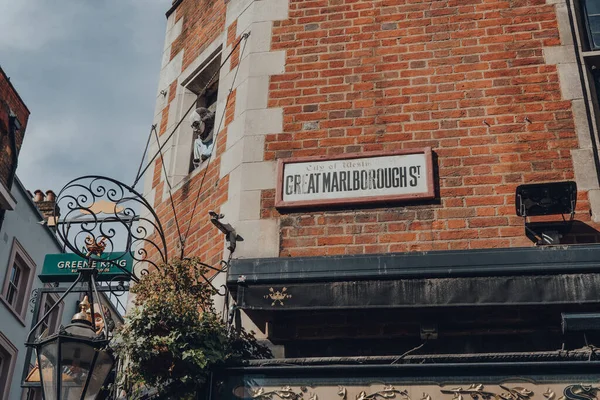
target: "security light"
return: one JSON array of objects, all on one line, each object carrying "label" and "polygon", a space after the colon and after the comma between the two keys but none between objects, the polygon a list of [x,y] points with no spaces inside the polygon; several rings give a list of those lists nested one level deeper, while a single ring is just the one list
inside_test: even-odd
[{"label": "security light", "polygon": [[[516,190],[515,206],[517,215],[524,217],[524,222],[526,235],[538,245],[560,244],[560,238],[570,230],[575,213],[577,193],[577,187],[575,182],[571,181],[549,183],[527,184],[518,186]],[[551,216],[553,215],[561,215],[562,219],[555,221],[533,222],[529,221],[529,217]],[[565,219],[565,214],[570,215],[569,220]]]},{"label": "security light", "polygon": [[518,216],[528,217],[535,216],[574,214],[577,194],[577,187],[575,182],[571,181],[559,182],[521,185],[516,188],[516,211]]}]

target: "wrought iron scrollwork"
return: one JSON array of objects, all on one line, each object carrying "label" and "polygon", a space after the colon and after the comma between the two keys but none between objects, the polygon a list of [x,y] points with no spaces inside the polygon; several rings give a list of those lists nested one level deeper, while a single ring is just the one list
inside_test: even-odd
[{"label": "wrought iron scrollwork", "polygon": [[[159,264],[168,260],[166,240],[162,225],[155,211],[145,198],[132,187],[111,178],[99,176],[84,176],[71,181],[61,190],[57,197],[54,215],[57,220],[57,234],[68,249],[84,258],[112,264],[136,282],[141,275],[147,275],[151,267],[157,268]],[[134,261],[131,273],[118,264],[124,258],[128,253]],[[76,229],[72,229],[74,225],[78,225]]]},{"label": "wrought iron scrollwork", "polygon": [[31,293],[30,300],[29,299],[30,305],[30,312],[33,313],[34,313],[35,308],[36,304],[39,300],[39,289],[33,289]]},{"label": "wrought iron scrollwork", "polygon": [[111,280],[107,282],[110,294],[114,296],[119,297],[123,296],[125,293],[129,291],[129,285],[125,283],[128,279],[128,275],[122,275],[118,276],[114,276]]}]

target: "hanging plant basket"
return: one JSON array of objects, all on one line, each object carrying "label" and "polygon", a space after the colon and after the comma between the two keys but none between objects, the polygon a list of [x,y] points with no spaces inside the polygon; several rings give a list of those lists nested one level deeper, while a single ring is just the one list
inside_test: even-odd
[{"label": "hanging plant basket", "polygon": [[161,399],[182,399],[193,398],[204,386],[212,369],[225,363],[241,361],[245,359],[270,357],[270,351],[258,343],[252,333],[232,331],[214,309],[213,303],[214,289],[205,283],[203,276],[208,272],[197,259],[173,260],[156,271],[143,277],[131,290],[136,295],[134,305],[117,336],[117,353],[125,362],[123,371],[127,376],[130,387],[128,398],[136,398],[135,389],[152,387]]}]

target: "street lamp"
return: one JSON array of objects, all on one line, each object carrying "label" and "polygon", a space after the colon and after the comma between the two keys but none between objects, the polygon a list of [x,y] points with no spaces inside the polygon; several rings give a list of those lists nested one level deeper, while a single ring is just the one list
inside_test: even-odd
[{"label": "street lamp", "polygon": [[74,315],[71,323],[57,333],[35,343],[40,371],[40,376],[45,400],[57,399],[66,400],[95,399],[102,388],[114,364],[114,358],[106,349],[108,343],[103,334],[97,335],[92,326],[92,319],[89,311],[87,297],[80,304],[80,311]]},{"label": "street lamp", "polygon": [[[26,340],[26,345],[35,349],[43,398],[47,400],[93,400],[97,398],[113,368],[115,361],[109,346],[110,338],[107,321],[96,321],[96,315],[105,316],[98,290],[97,278],[106,283],[109,267],[115,267],[123,273],[111,279],[138,281],[137,271],[142,275],[149,273],[148,265],[158,266],[155,262],[167,261],[167,247],[163,229],[156,213],[142,195],[129,186],[110,178],[98,176],[84,176],[71,181],[60,191],[55,204],[56,233],[68,249],[86,261],[76,266],[77,277],[72,284],[32,328]],[[88,296],[80,304],[80,311],[73,316],[71,323],[54,334],[32,340],[36,331],[74,288],[78,283],[85,283]],[[134,264],[129,271],[121,263],[126,257],[132,257]],[[125,251],[115,252],[114,241],[124,241]],[[81,228],[74,232],[69,232],[71,225]],[[144,217],[137,214],[137,209],[150,217]],[[59,210],[63,211],[62,220],[58,220]]]},{"label": "street lamp", "polygon": [[[87,295],[79,305],[80,311],[73,316],[71,323],[54,334],[31,342],[29,340],[44,319],[53,311],[53,307],[47,311],[46,315],[34,326],[29,335],[27,345],[33,347],[36,351],[42,391],[45,400],[91,400],[96,399],[113,367],[115,360],[108,347],[109,340],[106,324],[97,327],[92,316],[96,314],[93,309],[95,305],[89,303]],[[59,304],[71,291],[78,282],[87,281],[90,289],[89,295],[95,294],[96,299],[100,299],[97,292],[95,277],[98,272],[96,268],[80,268],[78,278],[54,305]],[[101,303],[99,312],[103,314]]]}]

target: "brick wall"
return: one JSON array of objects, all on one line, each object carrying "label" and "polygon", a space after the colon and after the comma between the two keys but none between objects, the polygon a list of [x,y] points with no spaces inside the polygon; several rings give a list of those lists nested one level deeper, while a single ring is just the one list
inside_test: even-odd
[{"label": "brick wall", "polygon": [[[313,0],[289,0],[289,18],[272,22],[271,52],[285,51],[285,72],[269,78],[268,107],[283,110],[283,131],[265,135],[264,153],[256,158],[269,162],[282,158],[429,147],[433,148],[436,191],[435,200],[369,206],[291,211],[281,214],[274,207],[275,189],[261,190],[260,218],[279,222],[279,256],[294,256],[375,253],[501,247],[532,246],[524,234],[523,219],[515,215],[515,188],[521,184],[575,179],[572,154],[579,146],[571,101],[564,98],[556,64],[547,64],[543,50],[561,45],[555,5],[542,0]],[[212,264],[222,256],[222,238],[209,223],[207,211],[218,210],[228,201],[229,176],[219,179],[221,157],[227,150],[226,129],[219,134],[217,149],[203,184],[197,208],[191,215],[204,172],[192,175],[173,193],[181,230],[190,232],[185,255],[198,255]],[[240,36],[239,22],[229,15],[226,26],[226,10],[252,9],[251,2],[214,0],[184,0],[176,6],[173,23],[183,19],[181,34],[170,44],[170,60],[183,51],[182,72],[196,61],[199,55],[223,33],[224,56]],[[154,166],[155,207],[166,229],[172,256],[179,253],[177,232],[159,161]],[[579,190],[575,228],[561,243],[587,243],[600,241],[597,225],[591,221],[588,191]],[[177,79],[167,83],[169,95],[159,120],[160,134],[170,133],[168,116],[178,89]],[[228,107],[225,126],[244,110],[235,111],[235,90]],[[239,49],[230,60],[229,71],[238,66]]]},{"label": "brick wall", "polygon": [[9,114],[11,110],[17,117],[22,127],[16,136],[17,151],[20,151],[23,140],[25,130],[29,115],[29,111],[6,75],[2,69],[0,69],[0,182],[7,187],[7,182],[13,163],[13,158],[11,144],[8,134],[9,124]]},{"label": "brick wall", "polygon": [[225,20],[225,0],[184,0],[176,10],[176,22],[180,19],[184,17],[181,35],[173,42],[171,49],[171,59],[182,50],[184,50],[183,69],[185,69],[219,34],[223,32]]},{"label": "brick wall", "polygon": [[[265,159],[432,147],[436,157],[437,199],[423,203],[392,205],[387,207],[290,212],[281,216],[281,256],[372,253],[496,247],[528,246],[532,244],[524,235],[523,220],[515,215],[515,188],[520,184],[574,179],[570,150],[578,147],[570,101],[562,100],[556,65],[545,65],[542,48],[560,44],[555,8],[544,0],[493,1],[487,0],[383,0],[290,0],[290,19],[273,24],[272,50],[286,50],[286,73],[270,78],[269,106],[284,108],[284,132],[266,137]],[[278,218],[272,190],[262,192],[262,218]],[[576,219],[589,224],[591,215],[586,191],[579,191]],[[598,241],[597,233],[593,226],[584,237],[570,236],[566,242]]]},{"label": "brick wall", "polygon": [[[184,257],[197,256],[211,265],[219,261],[223,249],[222,236],[215,234],[215,228],[209,223],[208,210],[218,210],[227,198],[228,178],[219,179],[220,154],[224,151],[227,133],[226,128],[218,134],[215,154],[208,167],[188,176],[183,184],[172,193],[177,215],[177,222],[167,193],[168,189],[165,181],[160,176],[164,175],[162,162],[159,156],[154,162],[152,186],[155,190],[154,207],[166,233],[167,245],[170,257],[180,257],[181,249],[177,224],[183,236],[187,234]],[[171,44],[170,60],[183,50],[183,70],[223,32],[225,19],[225,4],[223,0],[183,0],[175,10],[175,19],[176,23],[183,18],[181,34]],[[170,134],[169,123],[169,108],[173,106],[177,90],[177,79],[169,83],[169,98],[162,112],[159,125],[159,135]],[[235,109],[235,92],[229,102],[223,127],[227,126]],[[148,249],[152,257],[152,249]]]}]

